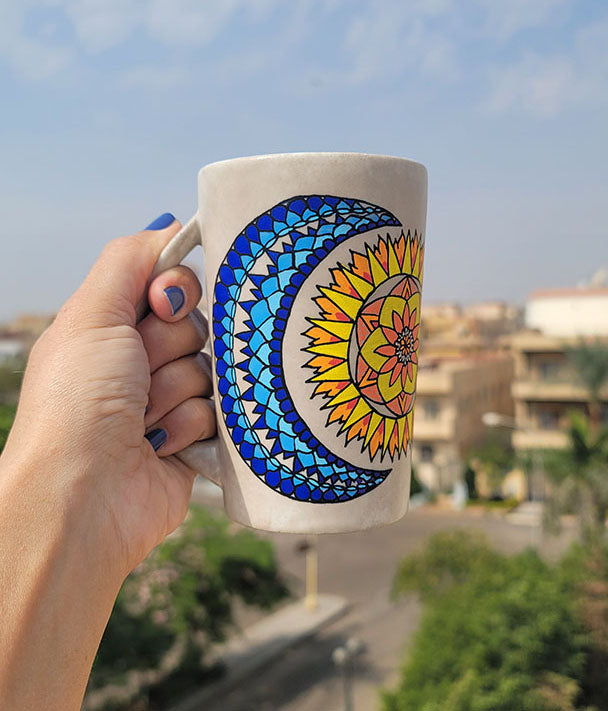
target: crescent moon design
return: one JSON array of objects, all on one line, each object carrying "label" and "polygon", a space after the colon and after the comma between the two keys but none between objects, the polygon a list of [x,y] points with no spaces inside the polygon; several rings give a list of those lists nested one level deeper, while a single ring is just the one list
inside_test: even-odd
[{"label": "crescent moon design", "polygon": [[364,254],[351,250],[351,263],[331,269],[332,283],[317,285],[318,295],[310,305],[309,330],[302,334],[309,339],[308,360],[302,379],[315,384],[311,402],[328,411],[327,425],[348,442],[357,440],[371,463],[377,456],[376,466],[405,452],[411,429],[417,358],[422,242],[418,235],[380,236],[380,229],[403,226],[391,212],[363,200],[325,195],[306,195],[286,199],[252,220],[236,237],[219,268],[214,289],[213,318],[213,344],[221,410],[230,438],[255,477],[278,493],[294,500],[313,503],[347,502],[369,492],[382,483],[391,472],[388,462],[380,469],[356,466],[333,452],[314,435],[288,390],[283,367],[284,335],[294,302],[303,284],[337,246],[358,235],[369,232],[375,238]]}]

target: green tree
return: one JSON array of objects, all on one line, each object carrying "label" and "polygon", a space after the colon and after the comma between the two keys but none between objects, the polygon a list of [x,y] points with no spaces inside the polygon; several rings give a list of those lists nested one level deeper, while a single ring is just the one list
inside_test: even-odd
[{"label": "green tree", "polygon": [[608,385],[608,344],[600,341],[595,341],[587,343],[583,342],[566,350],[566,354],[579,379],[587,389],[590,400],[589,413],[593,429],[599,428],[601,423],[601,393],[603,386]]},{"label": "green tree", "polygon": [[192,507],[184,524],[158,547],[150,555],[125,581],[106,629],[94,664],[89,689],[125,682],[129,670],[157,669],[166,663],[167,657],[173,657],[171,678],[162,683],[179,687],[205,677],[210,671],[204,660],[212,643],[223,640],[233,624],[233,609],[237,599],[248,605],[269,608],[288,593],[279,575],[271,543],[246,530],[234,530],[224,515],[212,513],[199,507]]},{"label": "green tree", "polygon": [[505,433],[498,431],[487,432],[483,441],[469,453],[468,460],[472,469],[479,472],[483,472],[487,477],[489,485],[494,488],[501,484],[506,474],[514,467],[515,461],[514,453],[511,444],[505,437]]},{"label": "green tree", "polygon": [[0,404],[0,453],[2,452],[13,422],[17,406]]},{"label": "green tree", "polygon": [[436,535],[424,551],[403,561],[396,576],[394,590],[397,595],[415,591],[419,593],[425,606],[422,622],[405,662],[397,688],[382,694],[382,711],[573,711],[578,708],[579,686],[585,665],[587,637],[575,611],[575,606],[568,581],[531,550],[510,558],[493,552],[483,539],[463,531]]},{"label": "green tree", "polygon": [[7,362],[3,362],[0,366],[0,405],[11,405],[16,403],[21,385],[25,364],[22,359],[16,358]]},{"label": "green tree", "polygon": [[590,427],[588,420],[579,413],[572,413],[568,429],[568,447],[563,450],[548,451],[543,453],[543,467],[550,484],[545,504],[545,524],[549,530],[559,530],[560,515],[571,512],[577,516],[583,537],[587,541],[593,541],[604,534],[606,516],[608,509],[608,428],[598,430]]}]

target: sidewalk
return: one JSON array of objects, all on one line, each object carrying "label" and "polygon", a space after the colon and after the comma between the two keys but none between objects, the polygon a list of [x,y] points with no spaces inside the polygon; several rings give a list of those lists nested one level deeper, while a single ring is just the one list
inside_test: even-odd
[{"label": "sidewalk", "polygon": [[220,697],[254,673],[274,660],[287,650],[326,626],[347,612],[348,602],[343,598],[336,595],[319,595],[317,608],[312,611],[306,609],[303,600],[299,600],[284,607],[248,628],[240,635],[228,641],[216,649],[217,656],[227,669],[222,678],[200,690],[170,709],[169,711],[203,711],[207,703]]}]

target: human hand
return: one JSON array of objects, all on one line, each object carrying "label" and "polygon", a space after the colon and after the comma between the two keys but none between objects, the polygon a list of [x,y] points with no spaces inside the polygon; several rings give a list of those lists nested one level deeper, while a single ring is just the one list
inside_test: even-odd
[{"label": "human hand", "polygon": [[49,503],[87,521],[87,535],[99,542],[98,553],[106,561],[108,574],[122,580],[185,516],[195,473],[172,455],[194,441],[215,435],[215,414],[209,398],[212,392],[209,358],[199,353],[209,335],[205,318],[194,309],[201,296],[200,284],[191,270],[181,266],[162,273],[146,288],[151,313],[136,325],[135,312],[160,251],[181,226],[179,222],[164,216],[155,221],[157,228],[109,242],[84,282],[59,312],[54,322],[33,348],[26,371],[17,416],[2,459],[9,472],[27,472],[28,477],[41,475],[40,482]]}]

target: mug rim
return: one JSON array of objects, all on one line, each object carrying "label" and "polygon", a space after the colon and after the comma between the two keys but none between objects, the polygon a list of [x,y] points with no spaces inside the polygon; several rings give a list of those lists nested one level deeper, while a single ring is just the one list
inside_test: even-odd
[{"label": "mug rim", "polygon": [[291,157],[298,158],[311,158],[315,157],[324,158],[351,158],[368,159],[386,162],[397,162],[402,164],[406,163],[421,168],[427,173],[427,167],[418,161],[408,158],[383,154],[379,154],[351,151],[342,152],[342,151],[298,151],[294,152],[284,152],[264,154],[256,154],[247,156],[235,157],[212,162],[201,167],[199,171],[199,175],[208,169],[236,163],[247,162],[253,162],[287,158]]}]

